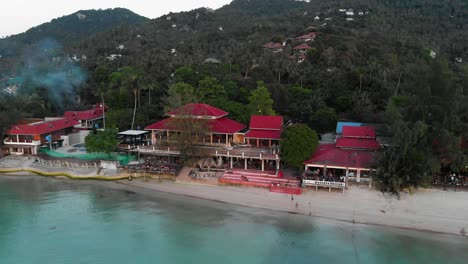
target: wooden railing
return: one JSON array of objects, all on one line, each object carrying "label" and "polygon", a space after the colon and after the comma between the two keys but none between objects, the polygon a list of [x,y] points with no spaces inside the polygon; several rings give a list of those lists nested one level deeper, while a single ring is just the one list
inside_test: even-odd
[{"label": "wooden railing", "polygon": [[[260,151],[254,152],[256,151],[245,151],[233,149],[231,150],[227,150],[219,148],[199,148],[200,152],[204,155],[211,156],[217,156],[241,158],[248,158],[270,160],[279,160],[279,156],[276,154],[267,153]],[[180,154],[180,149],[174,146],[169,146],[154,145],[150,146],[140,146],[136,149],[141,153],[154,154],[159,153],[176,155]]]}]

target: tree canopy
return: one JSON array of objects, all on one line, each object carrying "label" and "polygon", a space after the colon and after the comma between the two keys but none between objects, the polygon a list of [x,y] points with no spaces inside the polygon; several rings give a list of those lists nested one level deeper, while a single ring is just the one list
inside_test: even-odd
[{"label": "tree canopy", "polygon": [[285,128],[281,136],[281,156],[284,161],[288,164],[297,168],[303,168],[303,162],[308,159],[318,146],[319,142],[317,133],[305,124],[295,124]]},{"label": "tree canopy", "polygon": [[250,96],[248,97],[249,103],[249,107],[254,115],[275,115],[275,111],[273,109],[273,105],[274,101],[271,97],[271,93],[269,92],[267,88],[262,81],[258,81],[260,82],[257,82],[257,88],[254,90],[250,92]]},{"label": "tree canopy", "polygon": [[87,153],[88,152],[101,153],[105,153],[109,154],[112,152],[116,151],[118,146],[117,131],[116,129],[107,129],[103,131],[99,130],[92,132],[85,138],[85,144]]}]

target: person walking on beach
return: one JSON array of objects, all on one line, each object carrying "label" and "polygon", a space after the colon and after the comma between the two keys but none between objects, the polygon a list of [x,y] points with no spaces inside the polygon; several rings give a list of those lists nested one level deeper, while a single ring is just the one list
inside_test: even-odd
[{"label": "person walking on beach", "polygon": [[293,194],[291,194],[291,201],[295,200],[294,199]]}]

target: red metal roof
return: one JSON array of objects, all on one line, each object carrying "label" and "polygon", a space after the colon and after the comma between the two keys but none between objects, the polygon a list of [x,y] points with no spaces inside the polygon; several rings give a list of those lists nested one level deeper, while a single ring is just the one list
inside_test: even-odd
[{"label": "red metal roof", "polygon": [[370,138],[348,138],[342,137],[344,138],[338,138],[336,141],[336,147],[340,148],[355,149],[373,149],[375,150],[380,148],[380,146],[378,142],[374,139]]},{"label": "red metal roof", "polygon": [[374,127],[366,126],[343,126],[342,136],[344,137],[363,138],[376,138],[376,135]]},{"label": "red metal roof", "polygon": [[371,165],[376,161],[376,157],[378,152],[372,151],[347,150],[338,148],[333,144],[323,144],[325,145],[320,145],[310,159],[304,162],[304,164],[322,166],[333,166],[347,168],[370,169]]},{"label": "red metal roof", "polygon": [[228,113],[222,110],[212,106],[206,104],[198,103],[191,103],[178,108],[168,113],[167,114],[171,116],[186,116],[197,117],[214,118],[212,117],[218,118],[222,117],[228,114]]},{"label": "red metal roof", "polygon": [[59,119],[50,121],[44,121],[39,123],[35,123],[19,125],[15,125],[10,128],[5,134],[12,135],[40,135],[60,130],[74,126],[80,124],[78,121],[72,119],[64,118]]},{"label": "red metal roof", "polygon": [[281,137],[281,131],[269,130],[250,130],[245,134],[245,138],[265,139],[272,139],[279,140]]},{"label": "red metal roof", "polygon": [[184,123],[183,125],[184,120],[189,120],[197,125],[203,126],[207,133],[208,132],[223,134],[232,134],[237,132],[245,128],[245,125],[238,122],[230,119],[226,117],[215,119],[204,120],[200,119],[185,119],[171,117],[160,121],[145,128],[145,130],[163,130],[178,131],[184,128]]},{"label": "red metal roof", "polygon": [[304,43],[302,44],[297,46],[292,49],[296,50],[307,50],[311,48],[308,44]]},{"label": "red metal roof", "polygon": [[96,105],[95,108],[89,110],[81,111],[67,111],[64,113],[64,117],[69,118],[76,120],[92,120],[94,119],[103,117],[103,109],[102,105]]},{"label": "red metal roof", "polygon": [[249,129],[254,130],[260,129],[261,130],[278,130],[278,131],[282,130],[283,121],[283,117],[281,116],[263,116],[253,115],[255,116],[251,116],[249,127]]}]

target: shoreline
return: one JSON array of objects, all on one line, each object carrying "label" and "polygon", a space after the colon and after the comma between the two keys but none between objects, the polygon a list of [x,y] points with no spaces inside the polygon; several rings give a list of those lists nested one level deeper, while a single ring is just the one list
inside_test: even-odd
[{"label": "shoreline", "polygon": [[[378,226],[389,228],[397,228],[403,230],[410,230],[462,237],[468,237],[468,192],[454,192],[429,189],[420,190],[414,194],[404,194],[399,200],[394,197],[386,196],[375,190],[353,186],[344,193],[308,190],[301,195],[293,196],[288,194],[272,193],[265,189],[244,187],[226,186],[217,186],[200,184],[165,182],[159,183],[154,180],[142,181],[135,178],[131,181],[115,178],[104,181],[90,177],[78,179],[94,183],[98,182],[102,185],[110,188],[142,190],[167,193],[222,203],[226,203],[293,214],[299,214],[307,216],[355,224]],[[71,180],[77,179],[66,177],[17,172],[13,174],[3,174],[0,169],[0,174],[9,177],[36,177],[40,175],[47,178],[55,178]]]}]

